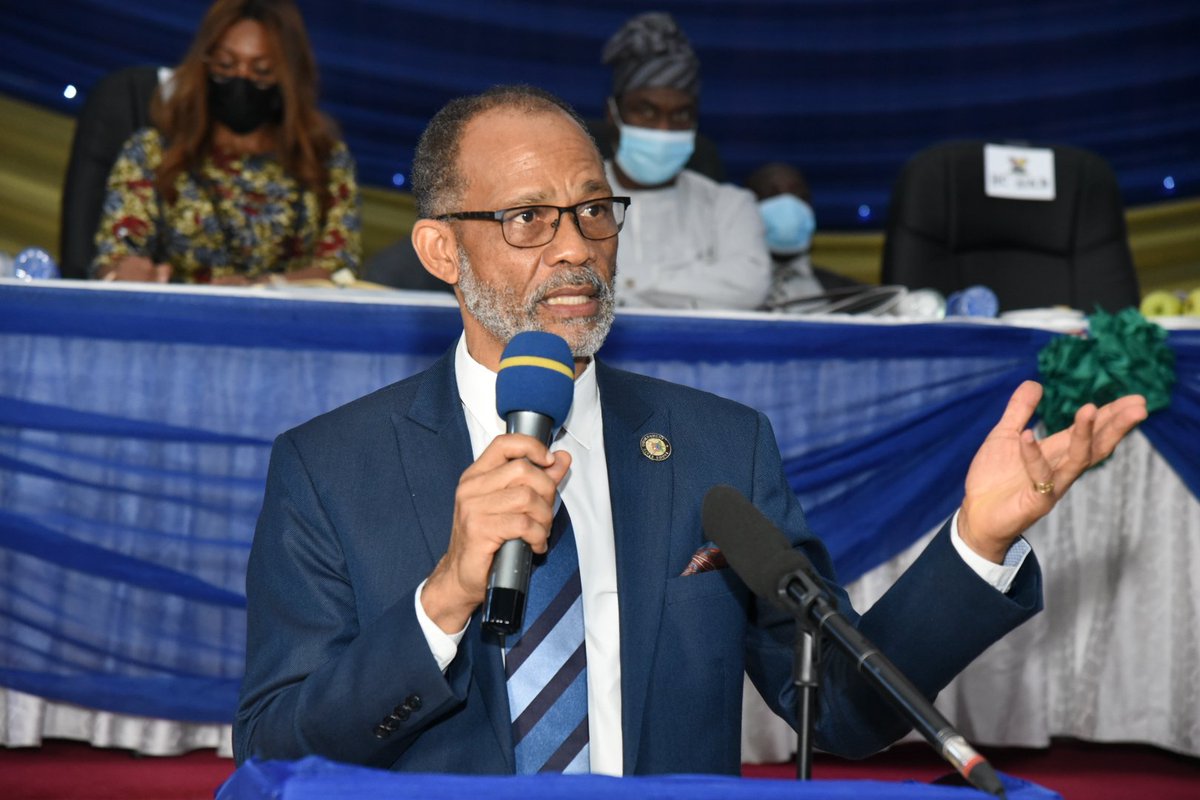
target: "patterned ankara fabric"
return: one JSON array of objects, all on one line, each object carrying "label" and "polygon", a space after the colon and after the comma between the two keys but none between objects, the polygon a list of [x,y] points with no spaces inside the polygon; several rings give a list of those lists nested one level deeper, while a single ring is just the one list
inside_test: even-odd
[{"label": "patterned ankara fabric", "polygon": [[127,141],[110,174],[96,241],[98,254],[91,267],[91,275],[123,255],[141,255],[174,266],[173,279],[188,283],[208,283],[215,277],[238,274],[254,277],[270,272],[286,272],[316,265],[334,271],[346,266],[357,273],[360,263],[360,203],[353,158],[343,142],[336,145],[328,161],[331,203],[322,224],[318,196],[300,187],[273,155],[227,156],[214,153],[204,159],[198,175],[183,173],[177,179],[178,199],[168,205],[154,189],[154,176],[166,144],[160,132],[149,128],[138,131]]}]

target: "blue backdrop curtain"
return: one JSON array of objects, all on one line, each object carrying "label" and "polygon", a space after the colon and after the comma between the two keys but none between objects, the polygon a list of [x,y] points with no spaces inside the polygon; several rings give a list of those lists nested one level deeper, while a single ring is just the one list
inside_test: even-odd
[{"label": "blue backdrop curtain", "polygon": [[[1097,151],[1115,167],[1127,205],[1200,194],[1200,55],[1200,5],[1191,0],[1058,0],[1052,3],[1018,0],[744,0],[724,2],[594,2],[533,0],[430,2],[423,0],[300,0],[322,71],[324,106],[341,124],[366,184],[389,186],[407,176],[416,138],[431,114],[449,98],[500,82],[529,82],[558,92],[590,117],[600,117],[611,78],[599,59],[603,44],[625,19],[650,7],[672,12],[692,39],[703,63],[701,129],[716,141],[735,181],[768,159],[793,162],[809,175],[822,228],[880,226],[892,183],[905,159],[936,141],[959,137],[1076,145]],[[209,0],[57,0],[53,3],[7,4],[0,29],[0,92],[73,113],[98,77],[118,67],[141,63],[172,64],[182,57]],[[81,90],[72,100],[62,96],[68,83]]]},{"label": "blue backdrop curtain", "polygon": [[[438,357],[461,330],[455,307],[281,299],[237,293],[148,292],[0,285],[0,685],[89,707],[178,720],[230,721],[244,658],[244,571],[273,436],[325,410],[411,374]],[[601,355],[616,365],[707,389],[764,410],[775,428],[787,474],[846,582],[888,559],[946,517],[959,502],[968,461],[1019,381],[1036,375],[1037,353],[1054,334],[1029,329],[950,323],[896,327],[816,323],[770,318],[720,319],[622,313]],[[1200,330],[1170,335],[1179,377],[1171,405],[1142,428],[1198,496],[1200,490]]]}]

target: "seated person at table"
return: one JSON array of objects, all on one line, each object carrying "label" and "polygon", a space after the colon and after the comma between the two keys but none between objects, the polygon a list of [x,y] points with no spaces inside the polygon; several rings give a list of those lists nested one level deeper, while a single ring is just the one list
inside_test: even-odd
[{"label": "seated person at table", "polygon": [[[835,602],[928,696],[935,693],[987,646],[1036,612],[1041,606],[1040,569],[1020,533],[1051,509],[1083,469],[1105,457],[1146,411],[1140,396],[1080,409],[1073,427],[1037,443],[1025,429],[1041,394],[1037,383],[1023,383],[973,460],[961,509],[887,595],[859,618],[835,581],[827,550],[809,528],[785,476],[771,426],[764,414],[713,395],[616,369],[594,358],[613,322],[617,239],[625,215],[582,120],[560,99],[532,87],[501,87],[451,102],[433,117],[418,143],[412,172],[419,216],[412,238],[427,270],[456,288],[465,333],[431,368],[283,433],[275,443],[247,572],[247,663],[233,735],[236,759],[295,759],[310,755],[404,771],[512,774],[545,771],[618,774],[739,772],[743,672],[748,672],[776,712],[793,720],[792,620],[752,597],[747,587],[705,549],[701,503],[713,485],[730,484],[749,497],[823,573]],[[551,449],[529,435],[507,433],[495,406],[496,373],[509,338],[533,328],[563,336],[574,357],[573,404]],[[907,726],[831,646],[823,658],[817,744],[828,751],[863,756],[901,736]],[[532,571],[525,631],[503,639],[480,625],[492,556],[511,539],[522,539],[547,561]],[[558,578],[562,593],[540,599],[544,582]]]},{"label": "seated person at table", "polygon": [[763,227],[750,191],[715,181],[683,167],[693,152],[698,118],[699,62],[685,35],[667,13],[645,13],[631,19],[606,43],[602,60],[613,69],[612,95],[607,100],[607,124],[615,155],[605,168],[614,193],[632,197],[622,238],[617,288],[619,305],[670,308],[719,309],[756,309],[764,303],[770,283],[770,262],[763,240]]},{"label": "seated person at table", "polygon": [[353,159],[329,119],[316,108],[316,66],[300,13],[291,0],[219,0],[210,7],[185,59],[174,72],[169,91],[157,94],[151,113],[156,127],[139,130],[127,141],[111,172],[96,240],[98,253],[91,267],[94,278],[116,280],[233,284],[260,283],[278,275],[292,280],[327,278],[342,267],[356,272],[360,256],[360,211]]},{"label": "seated person at table", "polygon": [[835,289],[859,286],[856,281],[812,264],[810,257],[813,235],[817,227],[809,186],[805,177],[798,169],[782,162],[771,162],[760,167],[747,178],[746,185],[759,200],[758,206],[766,231],[766,242],[771,255],[773,270],[772,285],[764,307],[771,310],[787,310],[788,304]]}]

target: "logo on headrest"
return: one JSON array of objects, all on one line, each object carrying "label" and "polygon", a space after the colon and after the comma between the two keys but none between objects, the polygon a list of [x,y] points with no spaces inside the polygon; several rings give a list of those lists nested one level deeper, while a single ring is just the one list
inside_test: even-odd
[{"label": "logo on headrest", "polygon": [[984,184],[985,194],[990,197],[1021,200],[1053,201],[1056,195],[1054,150],[1048,148],[1015,147],[1003,145],[984,144]]}]

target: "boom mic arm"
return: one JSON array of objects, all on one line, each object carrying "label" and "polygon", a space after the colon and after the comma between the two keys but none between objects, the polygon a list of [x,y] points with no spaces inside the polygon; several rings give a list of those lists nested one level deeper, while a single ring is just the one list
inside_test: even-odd
[{"label": "boom mic arm", "polygon": [[804,554],[794,549],[778,528],[735,488],[721,484],[707,492],[702,511],[703,527],[709,537],[720,547],[731,567],[755,593],[797,616],[808,618],[850,657],[865,680],[890,701],[913,726],[972,786],[998,797],[1005,797],[1004,787],[993,768],[891,662],[837,609],[815,568]]}]

